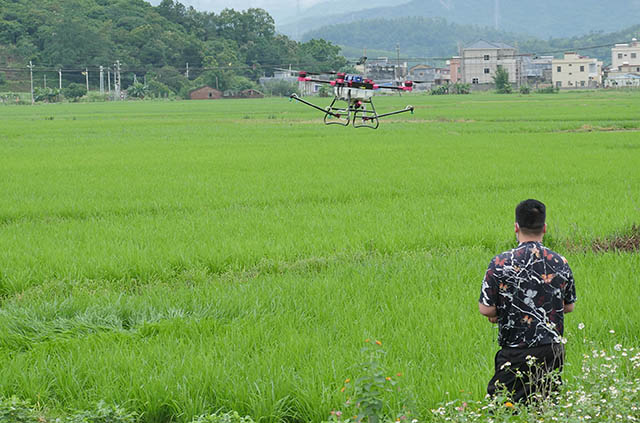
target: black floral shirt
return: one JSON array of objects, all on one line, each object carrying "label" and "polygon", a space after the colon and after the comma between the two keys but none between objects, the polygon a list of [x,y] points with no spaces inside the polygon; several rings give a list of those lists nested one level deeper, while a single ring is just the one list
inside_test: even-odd
[{"label": "black floral shirt", "polygon": [[565,258],[545,247],[540,242],[526,242],[511,250],[494,257],[490,264],[483,280],[480,301],[484,306],[497,306],[499,329],[499,345],[509,347],[531,347],[562,342],[564,329],[564,304],[570,304],[576,301],[575,285],[572,272]]}]

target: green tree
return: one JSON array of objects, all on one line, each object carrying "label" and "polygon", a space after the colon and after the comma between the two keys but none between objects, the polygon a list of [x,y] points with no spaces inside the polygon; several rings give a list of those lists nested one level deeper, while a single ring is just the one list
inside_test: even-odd
[{"label": "green tree", "polygon": [[134,82],[127,90],[128,95],[134,98],[138,98],[143,99],[146,95],[148,90],[146,86],[143,84],[139,82]]},{"label": "green tree", "polygon": [[0,72],[0,86],[5,84],[6,83],[6,79],[4,73],[2,72]]},{"label": "green tree", "polygon": [[512,91],[512,87],[509,81],[509,74],[503,67],[499,66],[493,78],[494,83],[496,86],[496,92],[504,94],[510,94]]},{"label": "green tree", "polygon": [[85,85],[77,83],[72,83],[62,90],[62,92],[64,97],[72,101],[76,101],[87,94],[87,91]]}]

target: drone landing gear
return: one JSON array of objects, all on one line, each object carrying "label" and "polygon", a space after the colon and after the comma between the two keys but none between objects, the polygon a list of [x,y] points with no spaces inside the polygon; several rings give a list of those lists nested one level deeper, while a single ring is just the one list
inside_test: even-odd
[{"label": "drone landing gear", "polygon": [[[407,112],[413,113],[414,109],[413,106],[407,106],[405,109],[378,115],[375,109],[372,99],[351,100],[350,96],[346,99],[341,99],[336,96],[328,108],[324,109],[301,98],[295,93],[290,96],[290,100],[296,100],[324,113],[324,123],[327,125],[334,125],[347,126],[351,123],[356,128],[364,128],[377,129],[379,126],[379,118],[390,116]],[[337,101],[343,101],[347,104],[343,107],[336,107]],[[367,104],[372,108],[367,110]]]}]

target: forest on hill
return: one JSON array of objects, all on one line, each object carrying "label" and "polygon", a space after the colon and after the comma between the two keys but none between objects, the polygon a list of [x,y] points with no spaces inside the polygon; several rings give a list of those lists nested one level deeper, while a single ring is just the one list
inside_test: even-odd
[{"label": "forest on hill", "polygon": [[552,38],[545,40],[512,32],[497,31],[493,28],[464,25],[449,22],[442,18],[402,17],[393,19],[380,19],[366,20],[345,24],[330,25],[307,33],[303,39],[321,38],[334,43],[348,45],[348,51],[362,51],[363,48],[384,50],[392,52],[399,46],[402,52],[402,57],[409,57],[431,58],[433,63],[439,62],[434,58],[446,58],[459,53],[459,48],[476,40],[499,41],[516,46],[521,53],[544,54],[560,54],[564,51],[570,50],[601,59],[606,63],[611,63],[611,44],[630,41],[633,37],[640,38],[640,24],[616,32],[608,33],[599,32],[570,38]]},{"label": "forest on hill", "polygon": [[[24,68],[31,60],[37,68],[66,69],[105,66],[112,66],[118,59],[122,65],[124,89],[132,81],[132,72],[148,74],[174,92],[184,91],[197,83],[216,85],[221,89],[242,89],[251,87],[260,76],[273,74],[274,67],[290,64],[312,70],[344,68],[347,64],[338,47],[322,40],[300,43],[276,32],[273,18],[263,9],[249,9],[245,11],[224,10],[218,14],[198,11],[173,0],[164,0],[156,7],[142,0],[66,0],[62,2],[51,0],[0,0],[0,81],[12,79],[11,69],[18,67]],[[64,75],[67,83],[82,75]],[[187,62],[191,71],[189,81],[184,75]]]},{"label": "forest on hill", "polygon": [[550,38],[568,38],[585,35],[594,32],[614,32],[638,24],[640,13],[640,0],[612,0],[605,2],[598,0],[539,0],[535,2],[520,0],[501,1],[493,0],[411,0],[399,4],[398,0],[388,1],[387,6],[379,7],[379,3],[372,2],[367,9],[355,11],[352,7],[336,0],[330,0],[317,5],[301,15],[297,22],[287,21],[278,26],[278,30],[292,36],[296,28],[303,28],[302,32],[314,30],[324,26],[376,19],[391,19],[403,17],[443,18],[452,23],[492,28],[515,33],[524,36],[531,36],[546,40]]}]

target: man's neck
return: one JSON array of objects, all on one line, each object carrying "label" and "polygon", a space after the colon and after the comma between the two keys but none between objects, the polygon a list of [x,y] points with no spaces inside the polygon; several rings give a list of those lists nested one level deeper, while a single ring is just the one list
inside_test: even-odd
[{"label": "man's neck", "polygon": [[542,243],[543,237],[544,236],[527,236],[520,234],[518,237],[518,242],[521,243],[533,242]]}]

